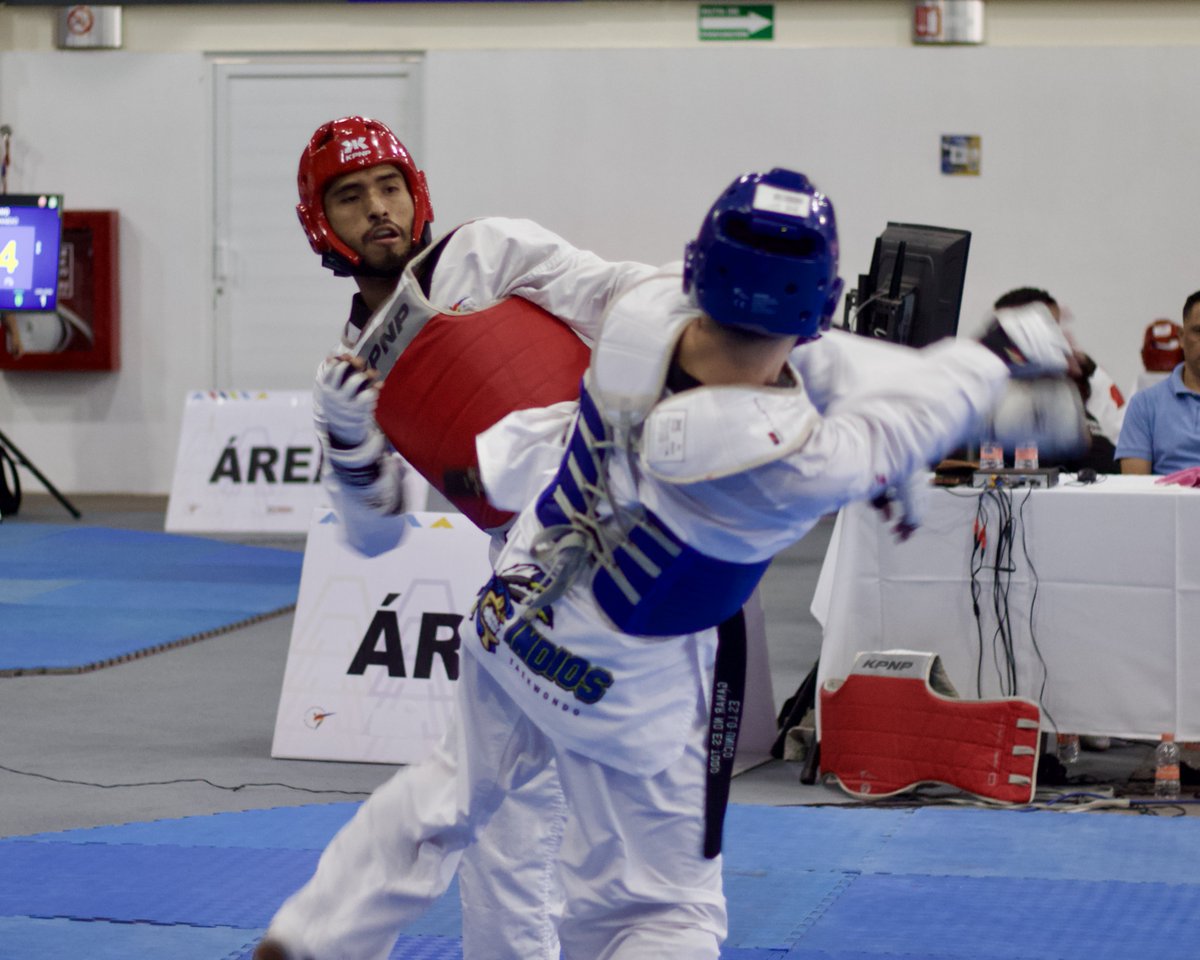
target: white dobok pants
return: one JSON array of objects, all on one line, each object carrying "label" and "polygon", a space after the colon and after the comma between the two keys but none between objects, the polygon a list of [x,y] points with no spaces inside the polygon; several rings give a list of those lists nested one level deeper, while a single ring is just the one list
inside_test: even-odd
[{"label": "white dobok pants", "polygon": [[[662,772],[649,778],[632,776],[555,746],[525,715],[470,654],[463,656],[456,723],[427,761],[400,771],[376,791],[328,845],[311,880],[281,906],[269,931],[297,955],[315,960],[385,960],[402,928],[417,918],[449,886],[464,850],[512,790],[523,792],[556,769],[563,792],[540,790],[541,810],[528,803],[516,817],[506,810],[489,826],[493,854],[475,865],[505,875],[488,877],[482,904],[464,894],[464,960],[526,960],[552,956],[553,930],[549,907],[560,889],[566,900],[558,933],[564,960],[716,960],[727,929],[720,859],[703,859],[707,708],[698,692],[696,714],[686,753]],[[499,839],[492,828],[509,822],[520,835]],[[541,922],[530,925],[529,910],[537,911]]]}]

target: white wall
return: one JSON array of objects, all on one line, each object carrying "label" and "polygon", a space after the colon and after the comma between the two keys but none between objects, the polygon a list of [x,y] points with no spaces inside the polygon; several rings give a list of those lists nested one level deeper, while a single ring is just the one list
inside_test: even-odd
[{"label": "white wall", "polygon": [[[120,214],[121,371],[114,373],[43,373],[6,371],[0,377],[0,429],[64,492],[165,492],[170,484],[185,389],[208,384],[211,377],[210,213],[207,68],[200,53],[0,53],[0,117],[14,129],[10,191],[61,190],[69,207],[77,209],[117,209]],[[41,488],[27,475],[28,487]]]},{"label": "white wall", "polygon": [[[695,41],[695,3],[613,3],[124,7],[125,50],[114,52],[53,51],[53,8],[0,7],[0,120],[15,129],[11,190],[61,189],[75,208],[115,208],[121,212],[122,371],[115,374],[0,374],[0,427],[66,492],[167,492],[184,392],[211,377],[211,143],[208,51],[426,49],[426,156],[440,227],[486,212],[530,216],[609,256],[674,259],[716,192],[738,171],[777,164],[804,168],[834,198],[843,234],[843,275],[850,279],[867,266],[871,241],[889,218],[973,229],[963,328],[974,325],[994,295],[1020,283],[1046,286],[1077,315],[1079,340],[1124,384],[1134,378],[1142,328],[1152,317],[1177,314],[1185,296],[1200,285],[1189,229],[1199,190],[1191,167],[1200,136],[1194,119],[1200,3],[1097,3],[991,0],[987,47],[931,50],[908,46],[909,2],[864,0],[779,3],[773,44],[700,44]],[[947,179],[938,172],[938,137],[945,132],[983,136],[983,177]]]},{"label": "white wall", "polygon": [[[450,221],[483,211],[528,215],[605,254],[658,261],[677,258],[708,204],[735,173],[779,164],[805,170],[832,197],[840,219],[843,276],[851,280],[869,264],[873,240],[889,219],[965,228],[974,232],[960,329],[977,330],[996,296],[1017,285],[1047,287],[1074,315],[1077,338],[1124,385],[1136,379],[1143,328],[1153,317],[1178,314],[1187,295],[1200,286],[1192,236],[1200,189],[1192,161],[1200,147],[1200,126],[1192,120],[1200,70],[1193,50],[1184,48],[1027,48],[764,51],[728,47],[717,50],[444,52],[431,54],[427,64],[429,168],[441,211]],[[982,177],[946,177],[939,172],[939,142],[943,132],[982,135]],[[480,155],[457,132],[471,128],[483,143],[509,145]],[[438,116],[456,116],[457,127],[436,123]]]}]

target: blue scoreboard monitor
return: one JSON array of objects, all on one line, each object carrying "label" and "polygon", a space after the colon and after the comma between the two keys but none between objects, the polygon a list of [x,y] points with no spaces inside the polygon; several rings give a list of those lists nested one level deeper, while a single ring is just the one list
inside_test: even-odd
[{"label": "blue scoreboard monitor", "polygon": [[0,312],[21,311],[54,311],[57,306],[60,249],[62,232],[62,195],[54,194],[34,195],[0,195]]}]

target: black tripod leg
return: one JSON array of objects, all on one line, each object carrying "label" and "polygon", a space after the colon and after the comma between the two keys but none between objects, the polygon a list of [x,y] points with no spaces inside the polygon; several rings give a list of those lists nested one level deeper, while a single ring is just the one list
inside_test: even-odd
[{"label": "black tripod leg", "polygon": [[15,461],[22,466],[26,467],[42,484],[53,497],[76,519],[80,518],[81,514],[53,485],[8,437],[0,430],[0,445],[7,449]]}]

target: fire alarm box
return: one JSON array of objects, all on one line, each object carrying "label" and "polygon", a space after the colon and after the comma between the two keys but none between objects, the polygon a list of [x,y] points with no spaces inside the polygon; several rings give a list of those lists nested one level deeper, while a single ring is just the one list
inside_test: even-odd
[{"label": "fire alarm box", "polygon": [[64,210],[59,265],[57,309],[49,312],[4,313],[0,341],[0,369],[42,371],[116,371],[119,364],[118,213],[112,210],[88,211]]}]

